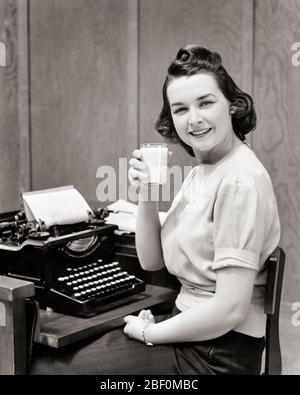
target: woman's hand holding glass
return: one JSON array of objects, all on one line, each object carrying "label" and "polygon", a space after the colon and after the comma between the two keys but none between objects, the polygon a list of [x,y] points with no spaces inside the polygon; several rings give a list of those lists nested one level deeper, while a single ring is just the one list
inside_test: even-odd
[{"label": "woman's hand holding glass", "polygon": [[148,190],[149,174],[149,170],[147,167],[146,163],[144,162],[142,154],[140,150],[136,149],[133,153],[133,157],[130,159],[129,164],[130,165],[128,173],[128,177],[130,182],[134,187],[138,187],[140,191],[144,189],[145,191]]},{"label": "woman's hand holding glass", "polygon": [[[154,163],[158,161],[159,165],[154,164],[154,169],[152,165],[149,169],[149,157],[147,160],[147,164],[145,160],[144,161],[142,150],[136,149],[133,153],[133,158],[130,159],[129,163],[130,167],[128,173],[129,180],[131,184],[136,187],[139,187],[140,191],[143,190],[147,191],[149,185],[156,185],[161,184],[166,182],[167,174],[167,164],[172,156],[172,152],[167,150],[167,147],[164,147],[166,156],[163,159],[163,155],[158,150],[159,159],[154,158]],[[153,178],[156,178],[156,181],[153,181]],[[153,162],[153,157],[150,161]],[[150,171],[151,169],[151,177],[150,175]],[[156,172],[162,173],[160,174]]]}]

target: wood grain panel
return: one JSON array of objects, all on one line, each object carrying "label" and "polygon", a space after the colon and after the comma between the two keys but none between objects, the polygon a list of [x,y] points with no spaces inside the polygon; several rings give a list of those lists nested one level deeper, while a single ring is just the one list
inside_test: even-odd
[{"label": "wood grain panel", "polygon": [[[218,52],[222,55],[224,65],[240,87],[248,91],[252,88],[252,58],[253,18],[253,2],[236,0],[187,0],[183,1],[179,0],[140,0],[140,79],[140,96],[139,129],[141,142],[162,141],[162,139],[154,129],[154,123],[159,113],[162,103],[161,91],[168,65],[175,56],[180,47],[192,43],[200,44]],[[182,165],[195,165],[194,161],[186,155],[185,151],[177,145],[172,145],[171,149],[174,153],[170,166],[176,163]],[[170,205],[166,202],[162,204],[162,209],[166,209]]]},{"label": "wood grain panel", "polygon": [[[136,40],[134,31],[137,29],[136,0],[125,1],[121,0],[31,0],[30,19],[32,125],[32,149],[33,189],[53,187],[61,185],[74,184],[89,201],[96,201],[96,189],[99,182],[96,178],[97,167],[106,165],[113,166],[118,171],[118,157],[128,157],[137,143],[136,116],[131,107],[136,100],[136,88],[134,88],[137,63],[136,43],[130,39]],[[126,172],[122,180],[127,182]]]},{"label": "wood grain panel", "polygon": [[300,267],[299,263],[300,249],[300,207],[299,203],[300,191],[300,178],[299,174],[300,160],[300,137],[299,133],[300,115],[299,109],[300,101],[300,67],[293,67],[291,46],[293,42],[300,41],[299,21],[300,17],[300,0],[265,0],[256,2],[255,21],[254,97],[258,116],[258,126],[254,138],[254,149],[269,171],[273,182],[278,202],[282,228],[281,244],[287,254],[283,294],[283,299],[293,301],[300,300]]},{"label": "wood grain panel", "polygon": [[6,67],[0,67],[0,133],[1,137],[0,152],[1,161],[0,172],[0,210],[1,212],[18,208],[20,204],[18,184],[19,160],[18,127],[18,108],[17,59],[16,44],[17,46],[17,5],[15,0],[2,0],[0,3],[0,41],[6,44]]},{"label": "wood grain panel", "polygon": [[30,101],[29,90],[30,92],[29,63],[29,47],[28,43],[29,39],[28,22],[28,0],[24,0],[17,3],[17,43],[18,65],[18,109],[19,131],[19,190],[21,193],[31,189],[31,153],[30,118]]}]

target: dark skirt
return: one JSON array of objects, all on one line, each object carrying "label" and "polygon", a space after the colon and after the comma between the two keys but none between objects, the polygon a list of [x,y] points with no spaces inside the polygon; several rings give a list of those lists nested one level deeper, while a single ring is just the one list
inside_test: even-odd
[{"label": "dark skirt", "polygon": [[[64,375],[68,374],[75,375],[83,375],[87,374],[94,375],[214,375],[218,374],[227,375],[255,375],[260,374],[262,355],[265,345],[265,338],[257,338],[231,331],[220,337],[208,341],[179,343],[149,347],[139,342],[129,339],[123,332],[123,328],[117,328],[99,337],[76,343],[70,346],[58,350],[47,347],[37,347],[34,351],[30,374]],[[171,315],[177,314],[179,312],[176,308]],[[159,319],[169,318],[166,316]]]}]

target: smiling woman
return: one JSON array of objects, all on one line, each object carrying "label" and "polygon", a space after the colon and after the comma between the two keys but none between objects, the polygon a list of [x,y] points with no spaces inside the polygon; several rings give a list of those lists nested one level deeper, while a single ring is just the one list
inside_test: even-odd
[{"label": "smiling woman", "polygon": [[172,118],[174,126],[180,139],[192,148],[199,163],[214,163],[225,155],[236,145],[240,143],[240,140],[234,133],[231,120],[230,107],[230,102],[226,99],[213,76],[206,73],[202,73],[190,76],[185,76],[174,79],[170,81],[167,91],[168,99],[170,103]]},{"label": "smiling woman", "polygon": [[246,134],[254,130],[256,126],[256,116],[252,98],[237,86],[224,68],[219,54],[197,45],[190,45],[180,49],[170,66],[163,88],[163,107],[156,123],[156,130],[167,140],[181,144],[189,154],[197,159],[198,165],[193,168],[175,199],[162,226],[157,221],[157,207],[146,199],[145,177],[147,173],[141,152],[135,151],[130,163],[140,181],[140,195],[136,239],[137,251],[142,267],[147,270],[157,270],[163,265],[182,282],[172,317],[155,324],[144,315],[126,318],[125,334],[132,338],[156,345],[169,344],[175,355],[173,361],[179,372],[205,374],[256,374],[260,372],[261,355],[264,347],[265,319],[263,309],[265,276],[264,263],[279,242],[280,228],[277,206],[270,177],[264,167],[244,140]]},{"label": "smiling woman", "polygon": [[[185,121],[191,124],[187,126],[191,129],[199,129],[200,122],[206,120],[201,118],[202,114],[208,116],[207,121],[216,114],[220,115],[215,106],[225,105],[226,127],[230,129],[241,141],[245,141],[245,135],[255,129],[256,125],[256,115],[251,96],[244,92],[236,85],[223,66],[221,56],[217,53],[196,45],[190,45],[180,49],[175,59],[169,67],[168,72],[163,88],[163,107],[156,123],[156,128],[160,134],[171,141],[180,143],[187,151],[191,156],[195,156],[195,152],[188,142],[184,140],[177,129],[177,125],[183,126],[184,120],[180,120],[179,116],[185,114]],[[200,131],[205,128],[205,123],[204,127],[200,126]],[[187,102],[183,102],[186,98]]]}]

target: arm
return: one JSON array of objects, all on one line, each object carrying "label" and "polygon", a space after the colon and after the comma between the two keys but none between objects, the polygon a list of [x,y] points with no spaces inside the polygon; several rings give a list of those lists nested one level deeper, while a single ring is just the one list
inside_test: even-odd
[{"label": "arm", "polygon": [[153,271],[161,269],[164,265],[164,263],[160,235],[161,226],[158,213],[158,202],[143,201],[139,201],[136,231],[136,247],[139,260],[143,269]]},{"label": "arm", "polygon": [[[154,344],[160,344],[177,342],[200,341],[211,339],[221,336],[236,327],[239,323],[243,321],[246,315],[250,304],[256,271],[239,267],[227,267],[217,271],[217,285],[214,297],[171,318],[157,324],[149,325],[145,331],[147,340]],[[142,328],[146,325],[137,317],[127,316],[124,321],[128,323],[123,331],[129,336],[142,341]]]},{"label": "arm", "polygon": [[160,234],[161,226],[158,213],[159,211],[159,202],[148,199],[148,193],[151,197],[151,188],[157,188],[157,186],[152,186],[146,182],[148,177],[146,166],[142,159],[141,151],[135,150],[133,154],[135,157],[130,160],[129,179],[132,185],[139,188],[139,199],[136,230],[136,247],[139,260],[143,269],[153,271],[161,269],[164,265],[162,249],[160,238]]}]

